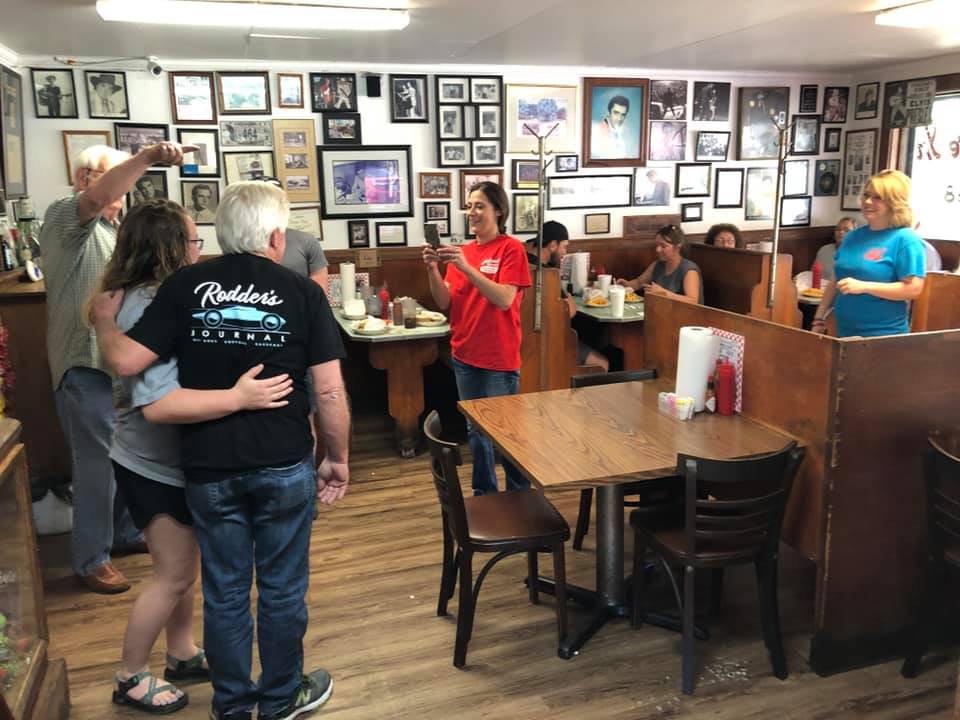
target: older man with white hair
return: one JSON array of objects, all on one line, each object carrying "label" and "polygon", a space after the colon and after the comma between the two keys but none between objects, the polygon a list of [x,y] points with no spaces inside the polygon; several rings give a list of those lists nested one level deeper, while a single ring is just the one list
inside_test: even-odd
[{"label": "older man with white hair", "polygon": [[[286,373],[295,381],[288,405],[276,410],[237,413],[214,421],[184,426],[180,451],[187,496],[201,550],[204,603],[204,643],[214,688],[212,717],[249,720],[257,704],[260,720],[289,720],[320,706],[332,694],[332,678],[322,669],[303,676],[303,639],[306,629],[310,538],[315,498],[331,504],[345,495],[349,477],[347,462],[350,418],[340,365],[345,350],[324,292],[316,283],[281,266],[289,206],[283,191],[263,181],[233,183],[226,189],[217,212],[216,231],[224,255],[178,271],[162,284],[140,321],[124,336],[113,320],[120,301],[116,295],[102,294],[94,300],[92,312],[102,353],[120,375],[135,375],[161,356],[176,355],[181,387],[199,389],[229,388],[249,367],[263,363],[262,378]],[[326,448],[326,458],[314,469],[305,377],[308,369],[313,379],[317,426]],[[262,673],[257,684],[250,680],[253,628],[248,595],[255,566],[258,590],[257,633]]]},{"label": "older man with white hair", "polygon": [[128,551],[146,551],[142,536],[135,528],[122,500],[118,498],[109,455],[114,420],[112,382],[102,366],[92,330],[81,319],[81,307],[94,290],[115,247],[118,215],[125,195],[151,164],[181,162],[181,147],[169,142],[146,148],[135,156],[101,145],[87,148],[75,159],[74,194],[51,203],[47,210],[39,241],[43,249],[47,299],[47,349],[58,416],[71,452],[71,471],[73,487],[73,525],[71,541],[71,559],[74,572],[94,592],[115,593],[129,589],[131,583],[111,564],[111,547]]}]

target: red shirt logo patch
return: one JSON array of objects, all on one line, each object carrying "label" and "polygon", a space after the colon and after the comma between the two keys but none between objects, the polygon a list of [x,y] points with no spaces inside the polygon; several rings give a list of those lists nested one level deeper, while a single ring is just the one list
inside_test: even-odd
[{"label": "red shirt logo patch", "polygon": [[885,252],[883,248],[872,248],[867,251],[864,255],[864,259],[870,261],[880,261],[884,260]]},{"label": "red shirt logo patch", "polygon": [[500,263],[500,258],[490,258],[482,261],[479,268],[480,272],[489,275],[495,275],[498,271]]}]

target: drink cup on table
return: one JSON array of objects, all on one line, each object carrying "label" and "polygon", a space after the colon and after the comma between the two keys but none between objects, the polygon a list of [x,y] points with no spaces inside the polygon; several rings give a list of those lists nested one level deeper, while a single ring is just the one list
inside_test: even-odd
[{"label": "drink cup on table", "polygon": [[621,319],[624,315],[624,305],[626,290],[623,286],[611,286],[608,290],[612,317]]},{"label": "drink cup on table", "polygon": [[604,297],[608,297],[610,286],[611,288],[612,276],[609,274],[601,274],[597,276],[597,285]]},{"label": "drink cup on table", "polygon": [[417,299],[406,297],[402,299],[404,328],[410,329],[416,327],[417,303]]}]

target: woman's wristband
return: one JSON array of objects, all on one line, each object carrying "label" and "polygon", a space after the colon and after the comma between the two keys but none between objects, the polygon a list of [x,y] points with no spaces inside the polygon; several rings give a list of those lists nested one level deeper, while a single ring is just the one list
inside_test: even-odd
[{"label": "woman's wristband", "polygon": [[816,323],[825,324],[825,319],[821,318],[814,317],[812,323]]}]

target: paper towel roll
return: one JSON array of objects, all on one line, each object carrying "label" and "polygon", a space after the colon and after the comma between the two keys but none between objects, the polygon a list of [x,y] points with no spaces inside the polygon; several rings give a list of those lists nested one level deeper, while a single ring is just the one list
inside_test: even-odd
[{"label": "paper towel roll", "polygon": [[676,380],[676,396],[693,397],[695,404],[695,411],[699,412],[703,410],[708,375],[712,373],[715,367],[721,339],[714,335],[710,328],[693,326],[680,327]]},{"label": "paper towel roll", "polygon": [[571,280],[574,294],[580,295],[586,286],[588,281],[589,253],[582,252],[572,253]]},{"label": "paper towel roll", "polygon": [[356,289],[355,266],[353,263],[345,262],[340,263],[341,287],[341,303],[348,299],[352,299],[356,297]]}]

